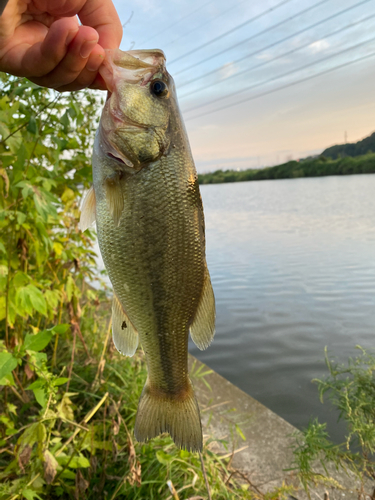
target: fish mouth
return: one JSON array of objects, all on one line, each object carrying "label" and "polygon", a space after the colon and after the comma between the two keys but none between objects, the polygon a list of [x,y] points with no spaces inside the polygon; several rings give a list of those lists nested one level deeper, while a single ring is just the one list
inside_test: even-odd
[{"label": "fish mouth", "polygon": [[156,73],[165,72],[165,55],[160,49],[148,50],[134,50],[126,52],[117,49],[112,50],[106,50],[106,57],[99,71],[106,84],[108,92],[100,123],[100,139],[103,153],[109,158],[117,161],[119,166],[125,170],[130,168],[133,172],[138,169],[133,162],[124,154],[116,144],[118,136],[140,132],[149,128],[149,124],[143,124],[135,121],[126,114],[126,102],[120,103],[121,97],[118,90],[123,82],[144,86],[149,82]]},{"label": "fish mouth", "polygon": [[160,49],[146,50],[133,50],[125,52],[118,49],[105,49],[106,57],[99,71],[106,84],[108,91],[112,94],[116,87],[116,83],[120,80],[130,83],[140,83],[145,86],[150,80],[154,74],[161,71],[165,71],[165,63],[166,59],[164,53]]}]

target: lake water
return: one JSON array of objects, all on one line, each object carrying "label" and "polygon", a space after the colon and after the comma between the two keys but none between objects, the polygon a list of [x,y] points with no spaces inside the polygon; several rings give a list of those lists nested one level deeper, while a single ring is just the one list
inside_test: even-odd
[{"label": "lake water", "polygon": [[[338,442],[342,440],[345,426],[336,424],[338,415],[327,401],[323,406],[319,401],[317,387],[310,380],[328,375],[324,360],[324,346],[340,363],[357,354],[356,344],[366,348],[375,348],[375,175],[350,176],[262,181],[201,186],[206,223],[207,259],[216,298],[217,316],[215,340],[206,351],[199,351],[190,341],[190,352],[226,378],[298,428],[306,426],[311,418],[316,417],[327,424],[332,438]],[[99,269],[104,264],[99,260]]]},{"label": "lake water", "polygon": [[201,352],[191,343],[191,353],[298,428],[306,426],[312,416],[328,422],[331,436],[337,441],[342,439],[343,426],[337,425],[337,413],[333,412],[329,403],[320,404],[316,385],[311,383],[312,378],[325,376],[324,347],[340,362],[358,353],[354,346],[375,347],[375,175],[352,176],[263,181],[201,186],[206,222],[207,259],[217,303],[217,322],[215,340],[206,351]]}]

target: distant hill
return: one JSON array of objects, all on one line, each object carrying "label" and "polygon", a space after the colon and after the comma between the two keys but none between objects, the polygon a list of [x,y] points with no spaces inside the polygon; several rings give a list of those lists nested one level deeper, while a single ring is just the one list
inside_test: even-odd
[{"label": "distant hill", "polygon": [[319,158],[296,161],[290,161],[284,164],[257,170],[251,169],[239,171],[229,170],[225,171],[219,170],[212,173],[202,174],[198,174],[198,180],[200,184],[207,184],[233,182],[279,179],[306,177],[314,177],[338,175],[364,174],[375,173],[375,153],[353,157],[347,156],[332,160],[322,155]]},{"label": "distant hill", "polygon": [[347,156],[354,157],[371,153],[375,152],[375,132],[370,135],[362,140],[355,143],[350,143],[339,145],[332,146],[324,150],[321,155],[327,158],[336,159],[341,157],[342,158]]}]

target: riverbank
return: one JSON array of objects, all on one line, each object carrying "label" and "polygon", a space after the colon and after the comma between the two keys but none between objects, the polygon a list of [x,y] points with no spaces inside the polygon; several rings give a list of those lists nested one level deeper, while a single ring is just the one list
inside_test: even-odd
[{"label": "riverbank", "polygon": [[[233,476],[241,479],[245,487],[254,493],[255,498],[267,498],[267,493],[272,499],[279,488],[278,498],[286,496],[290,499],[304,500],[308,498],[298,479],[293,460],[293,449],[296,445],[295,436],[300,432],[279,416],[214,371],[204,376],[205,381],[194,373],[203,373],[209,371],[208,367],[192,356],[189,356],[189,364],[197,398],[200,404],[204,436],[208,437],[215,436],[215,446],[211,449],[224,457],[231,457],[230,466]],[[317,485],[310,492],[311,498],[318,500],[325,498],[332,500],[357,500],[359,486],[352,476],[337,471],[333,465],[328,465],[330,483]],[[325,472],[320,464],[316,464],[316,472],[321,475]],[[217,444],[221,439],[223,443],[221,446]]]},{"label": "riverbank", "polygon": [[336,175],[346,175],[375,173],[375,152],[360,156],[339,158],[334,160],[320,156],[319,158],[296,161],[292,161],[272,167],[255,170],[256,169],[249,169],[241,171],[229,170],[226,171],[218,170],[212,173],[202,174],[198,175],[199,184],[209,184],[235,182],[263,180],[329,176]]}]

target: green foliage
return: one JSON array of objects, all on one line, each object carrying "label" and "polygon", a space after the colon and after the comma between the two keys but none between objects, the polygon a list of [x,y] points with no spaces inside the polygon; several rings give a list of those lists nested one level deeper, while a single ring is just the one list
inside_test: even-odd
[{"label": "green foliage", "polygon": [[[362,354],[353,359],[349,359],[347,365],[333,364],[329,359],[326,348],[325,354],[329,375],[323,380],[314,380],[318,385],[321,400],[323,403],[326,393],[334,406],[340,411],[339,418],[345,421],[347,426],[346,442],[337,445],[332,443],[326,430],[326,424],[320,424],[317,419],[313,420],[302,434],[296,434],[296,446],[294,450],[295,462],[302,484],[308,490],[309,485],[317,481],[333,482],[329,470],[329,465],[334,466],[336,470],[342,470],[347,473],[352,472],[362,484],[362,489],[366,488],[366,480],[375,478],[375,354],[370,354],[357,345]],[[315,473],[318,462],[322,466],[324,473]]]},{"label": "green foliage", "polygon": [[328,159],[324,156],[320,156],[319,158],[296,161],[290,161],[284,164],[257,170],[251,169],[240,171],[229,170],[225,171],[219,170],[212,173],[202,174],[198,174],[198,180],[200,184],[206,184],[232,182],[293,178],[308,177],[315,177],[335,175],[346,175],[375,173],[375,153],[369,153],[355,158],[349,157],[339,158],[335,160]]},{"label": "green foliage", "polygon": [[[185,498],[207,493],[198,455],[176,449],[170,438],[163,436],[147,444],[135,444],[133,434],[134,421],[139,397],[147,374],[141,349],[132,359],[122,357],[109,345],[110,325],[110,305],[104,292],[99,292],[92,286],[98,278],[93,247],[95,235],[89,231],[82,233],[78,230],[79,203],[83,190],[88,189],[91,179],[90,158],[94,132],[103,100],[90,90],[73,94],[58,94],[20,79],[0,75],[0,406],[0,499],[44,499],[109,498],[156,499],[169,497],[167,480],[171,480],[177,491],[183,491]],[[204,454],[208,478],[214,499],[252,498],[252,494],[230,477],[225,461],[216,455],[209,439]],[[197,377],[205,375],[198,370]]]},{"label": "green foliage", "polygon": [[371,134],[371,135],[356,143],[347,143],[345,144],[332,146],[323,151],[322,155],[329,157],[333,159],[342,158],[349,156],[354,157],[364,155],[375,151],[375,132]]}]

